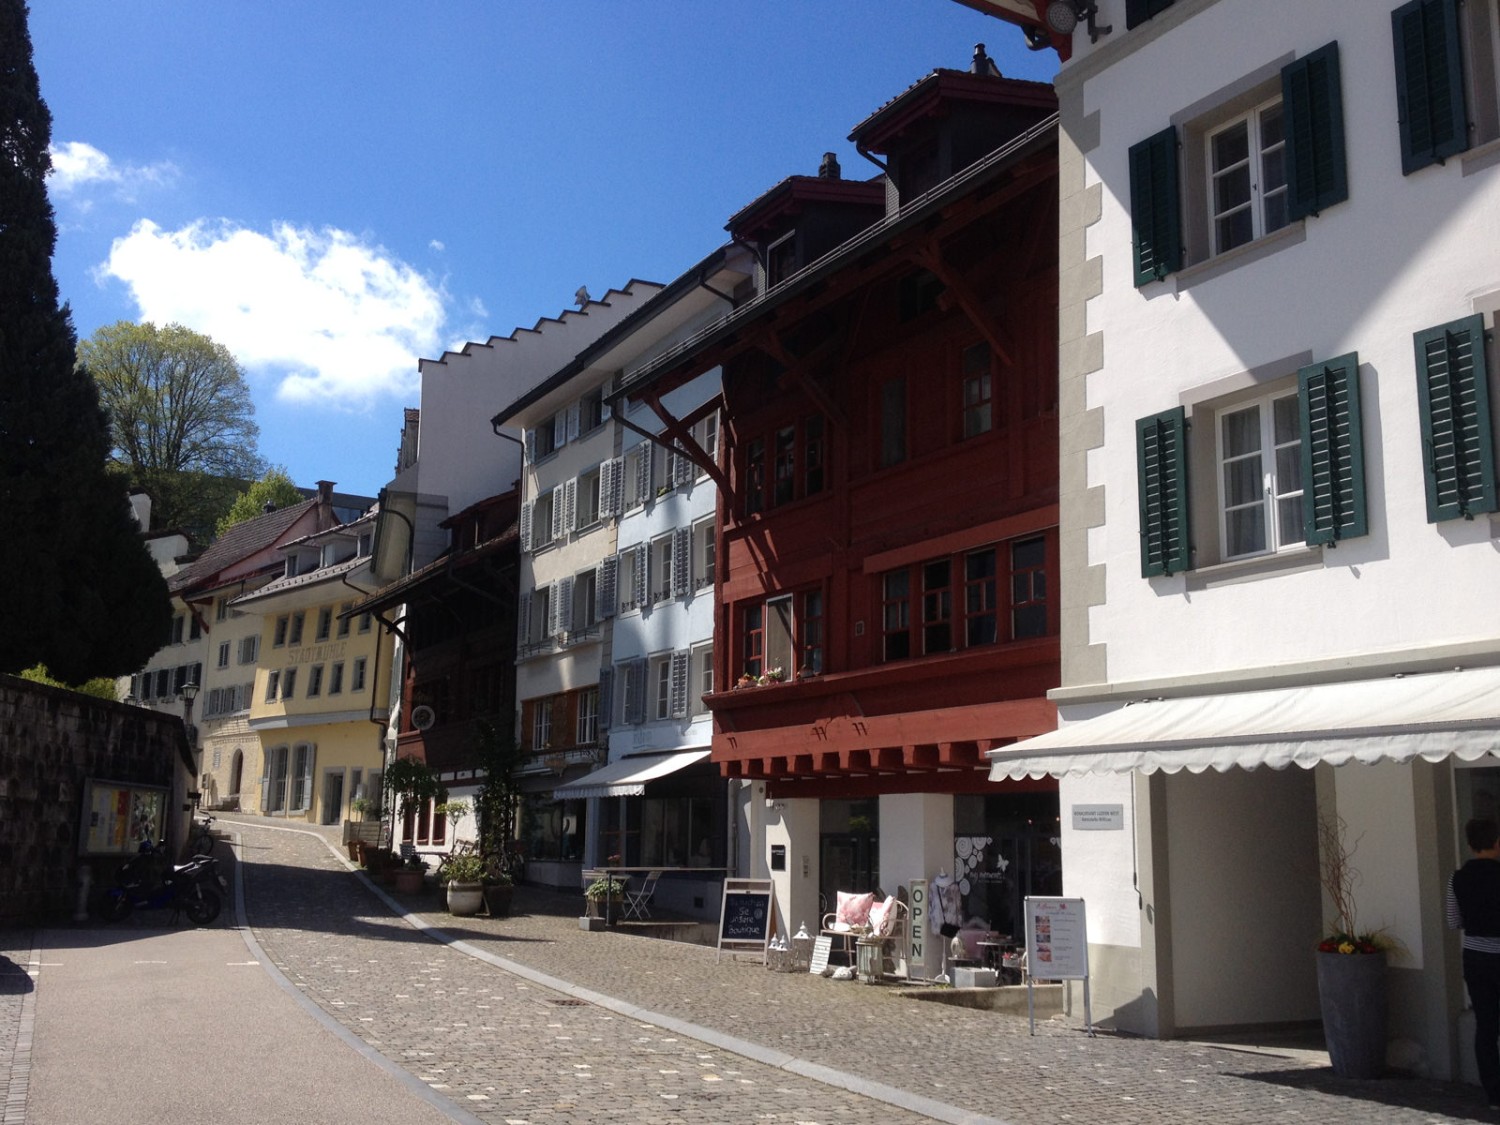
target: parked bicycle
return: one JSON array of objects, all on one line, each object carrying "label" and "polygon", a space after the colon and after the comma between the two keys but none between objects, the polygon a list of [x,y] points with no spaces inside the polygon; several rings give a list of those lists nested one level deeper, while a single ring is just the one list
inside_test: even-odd
[{"label": "parked bicycle", "polygon": [[214,817],[206,815],[201,821],[195,821],[191,842],[191,855],[212,856],[216,840],[211,827],[215,821]]}]

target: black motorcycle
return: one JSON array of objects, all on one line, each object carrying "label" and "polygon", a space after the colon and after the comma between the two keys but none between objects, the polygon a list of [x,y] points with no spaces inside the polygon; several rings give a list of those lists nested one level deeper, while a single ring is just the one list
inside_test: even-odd
[{"label": "black motorcycle", "polygon": [[180,913],[185,913],[192,922],[200,926],[209,924],[217,918],[222,907],[219,890],[228,888],[226,881],[219,872],[217,860],[211,856],[198,855],[182,865],[171,865],[164,841],[154,846],[148,841],[142,843],[139,853],[123,864],[117,875],[115,886],[107,890],[104,897],[104,915],[109,922],[123,920],[136,908],[155,909],[172,907],[174,923]]}]

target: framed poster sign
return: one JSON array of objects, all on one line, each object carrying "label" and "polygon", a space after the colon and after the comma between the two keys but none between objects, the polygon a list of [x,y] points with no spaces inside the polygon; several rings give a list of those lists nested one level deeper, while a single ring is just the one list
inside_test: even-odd
[{"label": "framed poster sign", "polygon": [[1086,1023],[1089,1035],[1093,1036],[1089,978],[1085,900],[1077,898],[1028,896],[1025,900],[1025,915],[1027,950],[1028,1010],[1034,1035],[1034,981],[1039,980],[1082,980]]}]

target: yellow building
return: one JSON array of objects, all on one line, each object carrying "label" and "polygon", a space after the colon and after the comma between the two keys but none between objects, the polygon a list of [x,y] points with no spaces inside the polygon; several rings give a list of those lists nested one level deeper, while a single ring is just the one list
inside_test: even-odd
[{"label": "yellow building", "polygon": [[232,600],[233,608],[260,616],[259,658],[249,707],[248,726],[258,740],[258,785],[247,765],[240,806],[244,811],[327,824],[349,817],[352,799],[379,796],[384,733],[388,715],[392,640],[368,615],[341,615],[375,585],[369,572],[373,515],[282,545],[286,573],[259,589]]}]

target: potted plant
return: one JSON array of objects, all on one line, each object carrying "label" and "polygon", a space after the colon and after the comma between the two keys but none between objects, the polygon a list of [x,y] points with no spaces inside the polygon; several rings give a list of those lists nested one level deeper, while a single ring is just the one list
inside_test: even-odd
[{"label": "potted plant", "polygon": [[449,839],[450,849],[457,844],[457,826],[469,812],[470,804],[464,800],[447,800],[435,806],[435,813],[446,818],[450,825]]},{"label": "potted plant", "polygon": [[482,889],[486,910],[491,917],[503,917],[509,915],[514,891],[513,878],[505,868],[503,857],[490,856],[485,858]]},{"label": "potted plant", "polygon": [[589,884],[584,890],[589,918],[607,917],[614,921],[619,919],[623,904],[624,881],[607,873]]},{"label": "potted plant", "polygon": [[422,890],[427,864],[414,852],[395,870],[395,888],[399,893],[416,894]]},{"label": "potted plant", "polygon": [[350,808],[358,817],[361,822],[373,815],[378,815],[380,811],[380,806],[378,801],[372,798],[360,796],[350,801]]},{"label": "potted plant", "polygon": [[483,902],[484,861],[477,854],[454,855],[445,864],[443,876],[447,886],[447,904],[450,913],[461,916],[477,914]]},{"label": "potted plant", "polygon": [[1386,977],[1387,954],[1394,944],[1382,931],[1359,931],[1354,891],[1361,877],[1351,861],[1359,843],[1347,844],[1347,824],[1335,814],[1319,817],[1320,876],[1333,916],[1331,931],[1317,944],[1317,977],[1325,1038],[1334,1072],[1339,1076],[1358,1079],[1378,1077],[1384,1068],[1387,1044],[1387,1000]]}]

